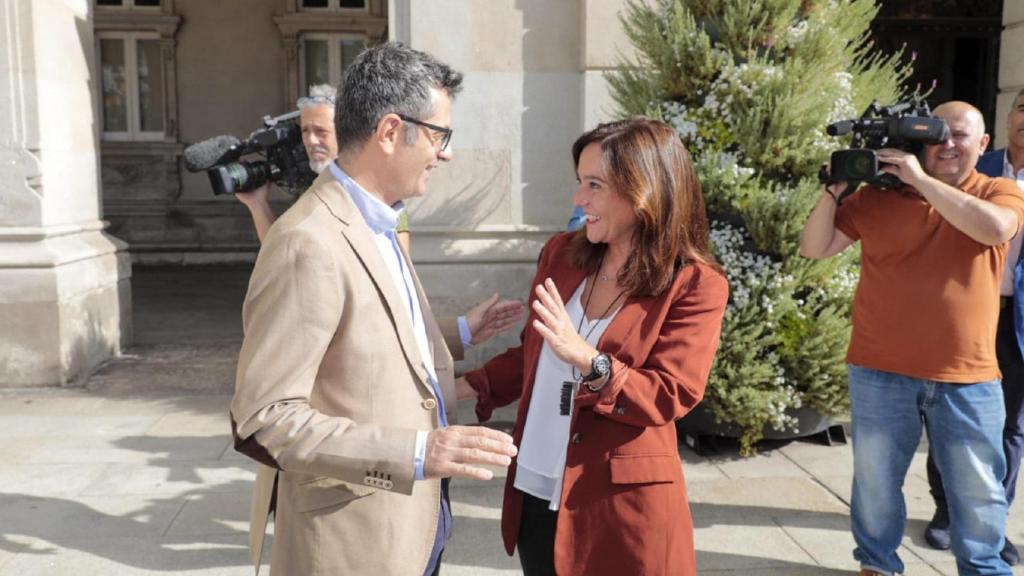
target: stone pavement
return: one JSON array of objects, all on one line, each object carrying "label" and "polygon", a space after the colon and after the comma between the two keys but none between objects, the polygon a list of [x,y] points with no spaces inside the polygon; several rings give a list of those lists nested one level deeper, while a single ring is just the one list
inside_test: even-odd
[{"label": "stone pavement", "polygon": [[[247,272],[244,268],[194,269],[136,269],[134,281],[136,346],[122,357],[107,364],[78,389],[0,391],[0,575],[123,575],[178,574],[219,576],[252,574],[247,564],[246,539],[249,493],[253,476],[251,462],[232,451],[226,415],[240,335],[238,316]],[[742,459],[728,446],[715,456],[703,458],[684,446],[680,448],[694,518],[700,575],[836,576],[854,573],[848,511],[851,470],[850,446],[830,447],[804,441],[767,444],[756,458]],[[455,536],[445,556],[445,576],[518,575],[518,561],[505,555],[498,537],[502,478],[485,483],[454,481]],[[920,535],[931,512],[924,467],[925,446],[920,447],[905,485],[910,518],[901,554],[912,576],[956,574],[952,555],[928,549]],[[1024,512],[1011,513],[1009,536],[1024,543]],[[470,405],[460,408],[463,422],[473,421]],[[508,421],[512,413],[506,409],[497,416]]]}]

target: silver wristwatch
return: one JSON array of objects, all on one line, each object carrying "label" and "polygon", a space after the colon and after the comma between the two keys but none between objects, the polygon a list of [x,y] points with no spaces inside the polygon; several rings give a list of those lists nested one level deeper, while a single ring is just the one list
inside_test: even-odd
[{"label": "silver wristwatch", "polygon": [[583,377],[582,381],[591,392],[597,392],[605,386],[611,377],[612,366],[610,357],[605,353],[600,353],[591,360],[591,372]]}]

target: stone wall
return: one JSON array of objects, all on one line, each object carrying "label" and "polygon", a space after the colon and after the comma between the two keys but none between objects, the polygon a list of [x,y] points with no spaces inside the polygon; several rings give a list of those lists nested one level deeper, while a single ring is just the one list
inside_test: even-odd
[{"label": "stone wall", "polygon": [[77,380],[130,342],[130,264],[123,244],[105,233],[101,218],[92,81],[95,69],[90,2],[0,0],[0,45],[9,48],[0,53],[0,177],[0,388],[67,384]]},{"label": "stone wall", "polygon": [[[465,73],[465,87],[453,106],[453,161],[434,173],[428,195],[409,204],[414,259],[436,310],[453,314],[494,292],[524,300],[528,296],[539,250],[550,236],[564,229],[572,208],[572,196],[576,186],[570,148],[581,132],[614,115],[602,71],[614,65],[619,50],[628,48],[616,15],[623,0],[487,0],[445,0],[428,2],[392,1],[393,21],[406,14],[407,25],[393,25],[393,37],[435,55]],[[517,335],[508,335],[472,353],[470,363],[498,351],[517,340]]]}]

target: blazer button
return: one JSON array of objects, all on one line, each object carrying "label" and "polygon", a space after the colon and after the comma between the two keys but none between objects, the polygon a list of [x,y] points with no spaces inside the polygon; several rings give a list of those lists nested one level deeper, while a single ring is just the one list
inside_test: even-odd
[{"label": "blazer button", "polygon": [[571,439],[571,443],[574,444],[580,444],[581,440],[581,435],[578,431],[572,435]]},{"label": "blazer button", "polygon": [[364,477],[364,481],[363,479],[364,484],[368,485],[372,485],[373,483],[373,478],[369,477]]},{"label": "blazer button", "polygon": [[624,407],[620,406],[616,406],[614,409],[614,413],[617,415],[624,415],[626,411]]},{"label": "blazer button", "polygon": [[427,410],[434,410],[437,406],[437,402],[432,397],[423,401],[422,404],[423,408]]},{"label": "blazer button", "polygon": [[383,483],[383,488],[387,490],[391,490],[393,487],[393,481],[389,480],[385,480]]}]

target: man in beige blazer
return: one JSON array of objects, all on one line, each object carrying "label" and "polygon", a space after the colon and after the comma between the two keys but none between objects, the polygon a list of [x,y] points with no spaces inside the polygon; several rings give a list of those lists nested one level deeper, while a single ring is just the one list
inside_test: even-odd
[{"label": "man in beige blazer", "polygon": [[275,499],[275,533],[271,556],[272,575],[436,575],[451,523],[445,479],[455,476],[488,480],[492,474],[485,466],[507,466],[515,452],[510,436],[488,428],[454,426],[455,399],[452,359],[407,254],[399,249],[393,232],[403,200],[424,194],[431,171],[450,156],[451,101],[461,86],[461,75],[428,55],[392,42],[366,50],[347,70],[337,102],[336,127],[340,151],[337,159],[270,229],[256,263],[243,311],[245,337],[240,355],[231,414],[236,448],[275,470],[259,474],[254,497],[254,559],[257,563],[267,511]]}]

